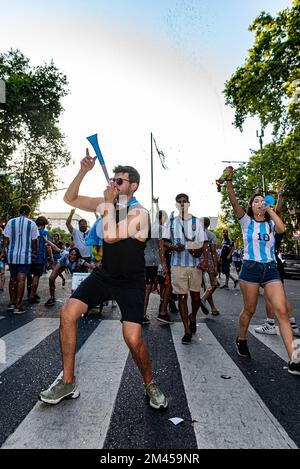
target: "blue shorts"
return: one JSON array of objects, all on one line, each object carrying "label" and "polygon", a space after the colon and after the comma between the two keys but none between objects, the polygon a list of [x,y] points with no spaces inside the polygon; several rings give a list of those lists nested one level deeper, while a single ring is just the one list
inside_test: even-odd
[{"label": "blue shorts", "polygon": [[29,264],[9,264],[9,268],[11,276],[16,276],[20,273],[27,275],[29,274],[31,265]]},{"label": "blue shorts", "polygon": [[258,284],[262,286],[272,282],[277,281],[282,282],[278,271],[276,262],[263,263],[254,261],[244,260],[243,262],[241,271],[239,276],[239,280],[249,283],[254,284]]}]

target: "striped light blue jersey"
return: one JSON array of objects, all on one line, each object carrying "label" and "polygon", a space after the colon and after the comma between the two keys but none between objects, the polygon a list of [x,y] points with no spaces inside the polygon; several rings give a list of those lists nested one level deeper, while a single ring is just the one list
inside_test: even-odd
[{"label": "striped light blue jersey", "polygon": [[4,234],[9,240],[8,250],[7,255],[9,264],[31,264],[31,241],[38,238],[39,232],[36,223],[24,216],[21,216],[16,218],[9,220],[4,230]]},{"label": "striped light blue jersey", "polygon": [[264,263],[276,261],[275,256],[275,225],[273,221],[267,222],[266,221],[258,222],[253,219],[246,214],[238,221],[240,222],[243,234],[244,246],[244,254],[243,259]]},{"label": "striped light blue jersey", "polygon": [[187,220],[183,220],[177,216],[174,218],[171,217],[163,235],[164,238],[171,240],[172,244],[176,244],[179,243],[185,246],[185,250],[181,252],[172,252],[171,261],[171,266],[190,267],[196,267],[199,262],[199,259],[194,257],[189,253],[188,249],[194,249],[202,247],[203,242],[207,240],[207,236],[204,230],[203,220],[196,217],[191,218]]}]

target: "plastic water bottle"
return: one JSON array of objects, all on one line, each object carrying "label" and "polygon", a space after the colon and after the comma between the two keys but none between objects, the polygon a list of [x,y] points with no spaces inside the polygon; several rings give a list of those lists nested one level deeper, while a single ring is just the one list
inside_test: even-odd
[{"label": "plastic water bottle", "polygon": [[227,166],[229,167],[226,167],[221,176],[216,182],[218,192],[221,192],[221,186],[225,181],[230,174],[233,169],[233,167],[231,166]]}]

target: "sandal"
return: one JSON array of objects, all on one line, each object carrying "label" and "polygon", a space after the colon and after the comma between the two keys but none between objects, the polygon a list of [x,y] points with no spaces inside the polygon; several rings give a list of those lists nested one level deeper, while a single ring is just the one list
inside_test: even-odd
[{"label": "sandal", "polygon": [[211,312],[212,317],[213,316],[217,316],[220,315],[220,312],[217,310],[215,310]]},{"label": "sandal", "polygon": [[47,300],[47,302],[43,305],[46,306],[54,306],[55,302],[56,302],[55,298],[51,298]]}]

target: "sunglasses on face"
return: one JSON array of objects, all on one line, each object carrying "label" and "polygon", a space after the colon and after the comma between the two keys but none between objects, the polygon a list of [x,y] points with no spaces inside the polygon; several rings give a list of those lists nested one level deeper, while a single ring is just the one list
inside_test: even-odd
[{"label": "sunglasses on face", "polygon": [[182,201],[181,199],[176,201],[178,202],[176,203],[181,204],[188,204],[189,202],[188,201],[184,199]]},{"label": "sunglasses on face", "polygon": [[118,177],[120,178],[110,178],[110,181],[115,183],[119,186],[121,186],[122,185],[124,181],[131,182],[127,179],[122,178]]}]

